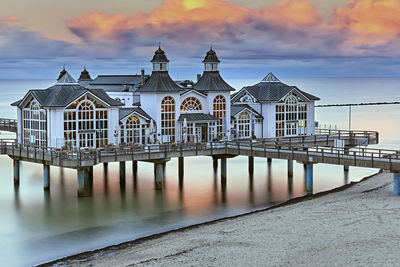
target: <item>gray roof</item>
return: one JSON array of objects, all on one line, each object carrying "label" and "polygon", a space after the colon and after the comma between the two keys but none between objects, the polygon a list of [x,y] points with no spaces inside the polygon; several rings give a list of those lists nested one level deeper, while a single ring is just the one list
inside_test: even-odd
[{"label": "gray roof", "polygon": [[77,84],[77,82],[66,70],[62,77],[57,80],[57,84],[61,85],[64,84]]},{"label": "gray roof", "polygon": [[119,109],[119,120],[121,120],[128,116],[134,112],[136,112],[144,117],[149,120],[153,119],[144,111],[144,110],[139,107],[135,107],[131,108],[123,108]]},{"label": "gray roof", "polygon": [[209,51],[207,53],[203,61],[203,63],[219,63],[220,61],[217,56],[215,51],[211,47]]},{"label": "gray roof", "polygon": [[205,71],[199,81],[194,85],[194,89],[196,90],[203,91],[235,91],[235,89],[225,82],[218,71]]},{"label": "gray roof", "polygon": [[263,116],[258,112],[254,109],[249,106],[250,105],[244,104],[232,104],[231,107],[231,115],[232,117],[236,115],[242,111],[242,110],[247,109],[251,111],[259,118],[263,118]]},{"label": "gray roof", "polygon": [[152,60],[150,61],[153,63],[162,63],[169,62],[169,61],[166,56],[164,51],[159,47],[159,48],[155,53],[155,55],[154,55]]},{"label": "gray roof", "polygon": [[153,71],[151,76],[143,86],[136,91],[141,92],[181,92],[183,89],[174,82],[169,75],[170,74],[166,71]]},{"label": "gray roof", "polygon": [[308,100],[313,101],[320,100],[319,98],[313,95],[307,93],[301,90],[295,86],[290,86],[279,81],[263,81],[255,85],[246,87],[245,87],[238,93],[231,97],[233,101],[244,94],[244,89],[258,101],[278,101],[293,90],[296,90],[306,97]]},{"label": "gray roof", "polygon": [[[73,101],[81,96],[87,92],[89,92],[111,106],[123,106],[122,103],[109,97],[105,91],[101,89],[87,89],[77,84],[57,84],[47,89],[42,89],[28,90],[27,96],[30,92],[40,104],[41,106],[46,107],[65,107]],[[22,101],[17,104],[20,105]]]},{"label": "gray roof", "polygon": [[271,72],[261,81],[264,82],[280,82],[280,80]]},{"label": "gray roof", "polygon": [[183,122],[185,117],[188,122],[198,122],[202,121],[206,122],[213,121],[217,121],[220,119],[216,117],[209,114],[201,113],[184,113],[186,114],[181,114],[178,120],[178,121]]},{"label": "gray roof", "polygon": [[[94,80],[90,82],[90,85],[137,85],[141,83],[141,75],[98,75]],[[149,77],[149,75],[145,75],[145,79]]]}]

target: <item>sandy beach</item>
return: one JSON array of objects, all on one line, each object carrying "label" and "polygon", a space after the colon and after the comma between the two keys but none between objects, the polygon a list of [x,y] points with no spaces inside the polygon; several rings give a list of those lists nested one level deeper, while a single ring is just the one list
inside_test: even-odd
[{"label": "sandy beach", "polygon": [[249,265],[276,266],[383,266],[396,266],[400,260],[399,248],[400,244],[400,198],[393,196],[393,174],[381,173],[337,192],[319,195],[294,201],[283,206],[242,216],[201,225],[160,235],[155,237],[128,243],[68,258],[49,264],[60,266],[122,266],[145,265],[168,266],[241,266]]}]

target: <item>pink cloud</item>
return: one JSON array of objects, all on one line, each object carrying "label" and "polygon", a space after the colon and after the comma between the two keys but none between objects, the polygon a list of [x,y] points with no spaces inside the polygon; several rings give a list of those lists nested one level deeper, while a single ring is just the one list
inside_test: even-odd
[{"label": "pink cloud", "polygon": [[124,14],[107,14],[96,11],[90,12],[71,19],[68,23],[69,29],[87,43],[93,45],[113,43],[118,46],[104,46],[100,49],[126,49],[131,50],[141,46],[147,46],[162,40],[184,48],[184,52],[188,52],[187,45],[195,50],[197,46],[212,42],[217,43],[226,48],[226,54],[235,53],[234,48],[239,44],[247,49],[245,55],[256,54],[270,55],[274,51],[277,56],[281,55],[294,56],[349,56],[388,55],[399,54],[393,51],[393,44],[399,43],[400,25],[400,0],[349,0],[344,7],[333,9],[333,19],[326,19],[317,13],[315,5],[307,0],[279,0],[272,4],[266,5],[258,9],[250,9],[226,0],[164,0],[158,7],[148,13],[134,13],[131,17]]}]

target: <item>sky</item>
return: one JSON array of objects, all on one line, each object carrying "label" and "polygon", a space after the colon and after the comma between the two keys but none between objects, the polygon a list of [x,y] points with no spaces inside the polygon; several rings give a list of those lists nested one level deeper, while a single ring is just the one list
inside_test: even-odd
[{"label": "sky", "polygon": [[145,68],[147,73],[151,71],[150,61],[160,41],[170,60],[171,75],[177,79],[194,79],[203,67],[201,62],[211,43],[221,60],[221,73],[228,78],[261,78],[271,71],[282,77],[365,77],[400,76],[400,0],[183,0],[85,0],[56,1],[52,0],[1,0],[0,19],[0,79],[56,78],[63,65],[76,77],[85,65],[93,76],[100,74],[134,74]]}]

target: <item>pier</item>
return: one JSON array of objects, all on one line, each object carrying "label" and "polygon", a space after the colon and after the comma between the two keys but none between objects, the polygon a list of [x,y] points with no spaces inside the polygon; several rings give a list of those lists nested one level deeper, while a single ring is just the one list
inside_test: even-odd
[{"label": "pier", "polygon": [[[352,166],[381,169],[390,171],[394,174],[395,194],[400,195],[399,183],[400,171],[400,151],[383,149],[375,149],[363,147],[372,144],[377,144],[379,140],[379,133],[371,131],[357,131],[317,130],[317,135],[279,138],[233,141],[227,141],[187,144],[157,144],[138,147],[136,146],[113,147],[105,149],[63,150],[51,148],[43,148],[18,144],[14,141],[6,140],[0,140],[0,153],[12,157],[14,164],[14,183],[19,184],[20,168],[20,161],[24,161],[43,164],[44,190],[50,190],[50,166],[77,169],[77,188],[78,196],[86,196],[90,194],[90,190],[93,179],[93,166],[103,163],[106,170],[109,162],[120,162],[120,183],[123,188],[125,184],[126,169],[125,164],[128,160],[133,162],[133,176],[136,177],[137,165],[139,161],[154,163],[154,176],[156,189],[162,189],[165,169],[165,164],[172,158],[178,158],[178,169],[180,184],[183,184],[184,168],[184,157],[207,156],[212,157],[214,170],[218,169],[218,159],[220,159],[221,183],[226,185],[228,166],[228,159],[239,156],[248,156],[249,175],[254,173],[254,157],[266,158],[268,163],[275,159],[288,160],[288,178],[293,177],[293,167],[294,161],[304,164],[306,172],[306,186],[308,195],[313,193],[313,165],[320,163],[344,166],[345,173]],[[336,146],[340,143],[341,147]]]}]

